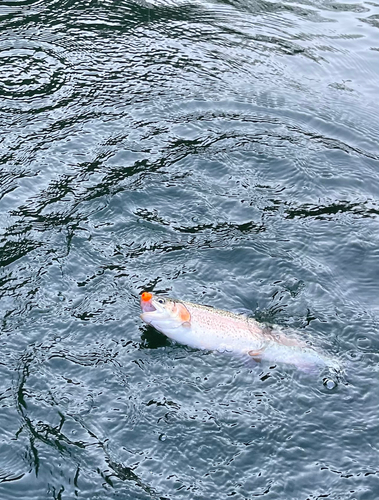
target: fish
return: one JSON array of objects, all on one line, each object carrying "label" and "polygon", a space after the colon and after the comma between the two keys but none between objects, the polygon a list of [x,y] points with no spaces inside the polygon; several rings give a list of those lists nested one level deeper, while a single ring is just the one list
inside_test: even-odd
[{"label": "fish", "polygon": [[340,370],[339,362],[311,346],[297,335],[291,334],[286,334],[278,327],[267,326],[258,322],[254,318],[218,309],[212,307],[174,299],[145,291],[141,294],[140,301],[142,312],[140,316],[143,321],[176,342],[198,349],[213,351],[230,352],[247,356],[258,362],[265,360],[275,364],[280,363],[293,365],[306,373],[325,368],[336,371]]}]

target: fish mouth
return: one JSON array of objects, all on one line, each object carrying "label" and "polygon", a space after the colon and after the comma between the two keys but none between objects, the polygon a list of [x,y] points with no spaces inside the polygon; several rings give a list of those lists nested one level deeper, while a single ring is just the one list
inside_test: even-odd
[{"label": "fish mouth", "polygon": [[153,305],[151,302],[143,302],[141,300],[141,304],[142,314],[140,314],[141,319],[148,324],[151,324],[151,321],[155,318],[155,314],[154,314],[157,310]]},{"label": "fish mouth", "polygon": [[143,292],[141,295],[140,301],[140,305],[143,312],[144,313],[152,312],[156,311],[157,308],[153,305],[153,299],[154,297],[152,293],[148,292]]},{"label": "fish mouth", "polygon": [[141,301],[141,308],[143,312],[143,313],[152,312],[156,311],[157,310],[152,303],[152,301]]},{"label": "fish mouth", "polygon": [[155,326],[153,323],[161,322],[167,320],[167,312],[164,305],[162,305],[154,298],[153,294],[147,292],[143,292],[141,296],[140,306],[142,310],[141,319],[148,324]]},{"label": "fish mouth", "polygon": [[146,323],[150,325],[155,326],[153,323],[160,320],[164,315],[165,314],[152,304],[152,301],[141,301],[141,304],[142,314],[140,314],[141,319]]}]

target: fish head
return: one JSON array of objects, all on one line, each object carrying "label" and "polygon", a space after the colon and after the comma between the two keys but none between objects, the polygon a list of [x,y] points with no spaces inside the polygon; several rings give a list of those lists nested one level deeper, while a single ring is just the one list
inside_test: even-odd
[{"label": "fish head", "polygon": [[183,303],[176,301],[172,299],[160,296],[156,296],[149,292],[143,292],[140,301],[142,312],[140,316],[144,322],[152,326],[165,335],[179,342],[186,343],[185,338],[191,327],[191,314]]}]

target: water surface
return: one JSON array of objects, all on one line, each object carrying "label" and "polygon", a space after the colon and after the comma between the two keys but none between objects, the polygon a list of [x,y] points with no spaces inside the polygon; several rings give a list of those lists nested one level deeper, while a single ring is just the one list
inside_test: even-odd
[{"label": "water surface", "polygon": [[[377,500],[379,489],[378,426],[379,296],[379,151],[378,146],[379,4],[375,2],[171,1],[137,2],[29,0],[3,0],[0,6],[0,308],[1,312],[0,389],[0,499],[214,499],[229,498]],[[344,375],[332,382],[324,372],[312,377],[287,366],[252,363],[223,354],[197,351],[172,343],[139,320],[139,295],[144,289],[233,311],[244,311],[261,320],[294,329],[344,364]]]}]

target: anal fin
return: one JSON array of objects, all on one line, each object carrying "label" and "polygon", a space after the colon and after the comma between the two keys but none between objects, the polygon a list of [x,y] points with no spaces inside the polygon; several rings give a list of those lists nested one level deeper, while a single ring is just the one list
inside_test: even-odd
[{"label": "anal fin", "polygon": [[252,357],[255,361],[260,362],[262,358],[263,353],[263,349],[260,349],[256,350],[252,350],[248,351],[248,355]]}]

